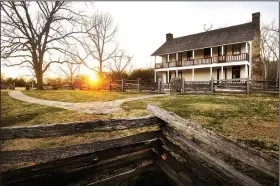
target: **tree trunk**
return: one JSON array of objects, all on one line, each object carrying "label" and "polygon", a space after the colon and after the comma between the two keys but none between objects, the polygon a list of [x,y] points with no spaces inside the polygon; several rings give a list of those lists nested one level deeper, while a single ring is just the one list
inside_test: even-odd
[{"label": "tree trunk", "polygon": [[38,70],[35,70],[36,77],[37,83],[37,89],[39,90],[43,90],[43,75],[42,71]]}]

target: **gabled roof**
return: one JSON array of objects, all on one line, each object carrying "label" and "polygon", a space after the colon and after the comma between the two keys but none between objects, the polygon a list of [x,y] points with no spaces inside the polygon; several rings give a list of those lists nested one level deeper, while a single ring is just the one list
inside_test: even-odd
[{"label": "gabled roof", "polygon": [[223,28],[204,32],[191,35],[184,36],[182,37],[174,38],[171,40],[167,41],[152,54],[152,56],[160,55],[164,55],[168,53],[171,53],[181,51],[185,51],[194,49],[210,47],[211,46],[216,46],[226,44],[237,43],[239,42],[250,41],[254,39],[255,28],[253,23],[252,22]]}]

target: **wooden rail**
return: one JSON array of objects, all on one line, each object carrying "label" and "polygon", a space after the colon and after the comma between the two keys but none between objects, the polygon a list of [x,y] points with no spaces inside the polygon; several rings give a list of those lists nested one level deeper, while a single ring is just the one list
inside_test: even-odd
[{"label": "wooden rail", "polygon": [[29,138],[35,138],[54,137],[82,133],[98,131],[98,132],[105,131],[110,131],[130,129],[142,127],[147,126],[159,126],[161,123],[157,117],[139,117],[141,118],[123,119],[97,120],[88,121],[82,122],[75,122],[55,124],[40,125],[26,126],[2,127],[0,131],[2,139],[6,139]]},{"label": "wooden rail", "polygon": [[140,173],[161,170],[177,185],[245,185],[276,185],[278,181],[278,160],[263,154],[242,144],[225,138],[202,128],[195,123],[153,105],[148,105],[147,109],[155,116],[129,119],[101,120],[85,122],[19,127],[5,127],[1,128],[2,139],[9,140],[20,138],[42,138],[98,131],[111,131],[150,126],[159,126],[158,130],[139,133],[134,135],[103,141],[98,141],[69,146],[48,148],[44,149],[4,151],[1,152],[1,164],[9,164],[28,162],[37,162],[38,165],[2,172],[2,185],[32,185],[36,184],[55,185],[115,185],[125,179],[129,179],[133,182]]},{"label": "wooden rail", "polygon": [[191,66],[206,64],[221,63],[237,61],[248,61],[249,59],[249,55],[246,53],[240,53],[242,54],[234,55],[230,55],[216,56],[204,58],[188,59],[189,60],[174,61],[158,63],[155,63],[155,69],[166,68],[174,67]]}]

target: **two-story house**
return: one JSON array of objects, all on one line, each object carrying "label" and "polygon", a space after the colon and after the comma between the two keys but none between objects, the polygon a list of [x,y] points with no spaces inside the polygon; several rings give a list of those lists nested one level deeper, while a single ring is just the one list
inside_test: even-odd
[{"label": "two-story house", "polygon": [[244,78],[261,79],[260,42],[260,13],[252,13],[252,22],[204,32],[176,38],[175,39],[171,33],[166,34],[166,42],[161,46],[151,55],[156,57],[154,58],[161,57],[161,63],[155,63],[155,82],[158,78],[163,77],[165,83],[169,83],[172,77],[182,77],[189,81],[207,81],[211,79],[231,79]]}]

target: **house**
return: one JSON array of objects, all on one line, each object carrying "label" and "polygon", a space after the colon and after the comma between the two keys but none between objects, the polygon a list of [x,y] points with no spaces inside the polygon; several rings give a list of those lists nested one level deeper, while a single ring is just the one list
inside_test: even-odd
[{"label": "house", "polygon": [[163,78],[165,83],[169,83],[172,77],[182,77],[189,81],[207,81],[211,79],[236,79],[241,78],[262,79],[262,70],[260,58],[260,13],[258,12],[252,14],[252,22],[242,24],[204,32],[176,38],[175,39],[171,33],[166,34],[166,42],[161,46],[151,55],[156,57],[154,58],[161,57],[161,63],[155,63],[155,82],[159,76]]}]

